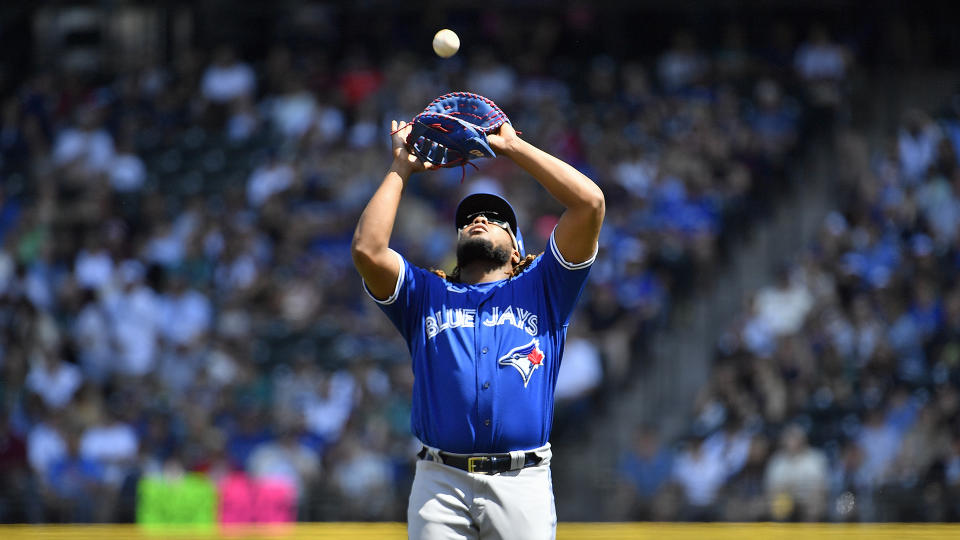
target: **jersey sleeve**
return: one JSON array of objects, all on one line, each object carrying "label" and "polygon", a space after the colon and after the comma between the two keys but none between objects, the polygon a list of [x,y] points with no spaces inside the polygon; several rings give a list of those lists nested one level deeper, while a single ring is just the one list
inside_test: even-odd
[{"label": "jersey sleeve", "polygon": [[534,270],[539,272],[543,281],[547,303],[553,321],[559,325],[566,325],[582,292],[591,267],[597,256],[597,246],[588,260],[578,263],[570,263],[564,259],[555,242],[555,229],[549,238],[548,246]]},{"label": "jersey sleeve", "polygon": [[378,306],[386,315],[406,340],[414,333],[416,318],[413,314],[420,313],[426,286],[425,271],[412,265],[401,255],[395,251],[391,250],[399,260],[400,269],[394,291],[388,298],[381,300],[375,297],[363,281],[363,287],[368,296],[376,302]]}]

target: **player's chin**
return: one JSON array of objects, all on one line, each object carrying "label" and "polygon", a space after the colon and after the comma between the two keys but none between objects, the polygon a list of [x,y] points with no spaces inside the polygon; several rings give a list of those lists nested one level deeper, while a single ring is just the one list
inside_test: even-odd
[{"label": "player's chin", "polygon": [[466,236],[462,237],[457,246],[457,252],[458,266],[464,266],[472,262],[478,261],[482,261],[500,264],[504,264],[510,260],[511,251],[501,246],[496,246],[489,238],[479,235],[477,236]]},{"label": "player's chin", "polygon": [[457,248],[467,243],[475,243],[480,242],[493,243],[493,238],[489,236],[489,231],[485,231],[481,229],[474,230],[472,229],[463,230],[458,236],[457,241]]},{"label": "player's chin", "polygon": [[457,245],[458,249],[464,248],[467,249],[480,249],[489,250],[494,248],[492,240],[488,237],[486,232],[482,231],[470,232],[469,231],[460,237]]}]

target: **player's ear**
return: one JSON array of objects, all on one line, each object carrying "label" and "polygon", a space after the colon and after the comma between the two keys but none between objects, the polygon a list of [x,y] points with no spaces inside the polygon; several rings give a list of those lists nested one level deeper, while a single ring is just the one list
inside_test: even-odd
[{"label": "player's ear", "polygon": [[512,252],[511,257],[511,262],[514,266],[520,263],[522,259],[522,258],[518,250],[514,249]]}]

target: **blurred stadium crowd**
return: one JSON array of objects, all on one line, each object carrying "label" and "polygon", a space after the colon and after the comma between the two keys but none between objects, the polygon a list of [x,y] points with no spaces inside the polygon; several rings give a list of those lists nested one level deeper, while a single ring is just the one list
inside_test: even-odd
[{"label": "blurred stadium crowd", "polygon": [[[721,42],[702,48],[691,33],[679,32],[652,64],[595,56],[563,66],[550,61],[568,27],[546,19],[530,30],[535,42],[526,54],[507,59],[487,50],[471,50],[444,62],[403,52],[380,57],[354,48],[335,61],[318,49],[277,45],[259,58],[245,58],[228,45],[178,55],[171,63],[85,73],[51,69],[23,75],[0,107],[0,521],[132,521],[138,478],[201,471],[217,479],[232,470],[289,480],[300,494],[300,519],[403,519],[416,444],[409,433],[409,356],[390,325],[362,293],[347,250],[356,218],[389,164],[388,120],[410,118],[440,92],[468,89],[496,100],[528,138],[583,170],[604,188],[609,206],[599,257],[573,325],[558,386],[558,436],[636,372],[650,332],[667,323],[676,297],[705,283],[731,243],[764,215],[765,203],[789,190],[786,171],[813,129],[839,112],[851,57],[818,26],[797,44],[785,27],[763,50],[748,50],[739,27],[729,26]],[[645,429],[623,464],[631,518],[751,520],[799,513],[810,519],[847,519],[835,499],[874,519],[882,504],[946,509],[960,474],[956,384],[960,295],[951,274],[957,263],[957,123],[942,128],[916,113],[891,147],[874,158],[851,136],[841,151],[850,153],[845,211],[830,216],[819,246],[783,272],[781,283],[758,293],[720,344],[714,377],[698,399],[696,434],[680,449]],[[393,245],[421,265],[451,268],[453,206],[468,191],[500,191],[517,206],[531,252],[541,249],[560,211],[537,185],[498,159],[461,179],[460,169],[420,175],[405,196]],[[876,495],[893,485],[904,500]]]},{"label": "blurred stadium crowd", "polygon": [[957,278],[960,262],[960,96],[956,94],[949,105],[934,115],[915,109],[904,110],[897,133],[888,133],[883,147],[871,149],[864,134],[846,131],[836,137],[837,170],[832,173],[839,204],[823,223],[816,243],[779,269],[776,283],[753,293],[717,345],[715,364],[708,383],[697,398],[695,423],[678,446],[659,440],[653,427],[641,428],[620,464],[635,518],[712,520],[957,521],[960,517],[960,288]]},{"label": "blurred stadium crowd", "polygon": [[[533,57],[506,63],[482,50],[463,62],[436,66],[402,54],[376,62],[357,51],[338,64],[324,63],[316,51],[275,48],[259,63],[247,63],[227,47],[126,73],[102,73],[93,81],[55,72],[33,73],[3,103],[4,204],[2,213],[3,415],[26,457],[4,479],[7,501],[30,501],[31,520],[128,519],[138,475],[245,469],[255,475],[286,475],[303,491],[305,518],[399,519],[403,509],[414,443],[408,431],[409,356],[383,318],[362,295],[346,249],[359,211],[382,176],[389,158],[385,128],[390,118],[409,118],[441,91],[466,88],[497,100],[529,138],[597,178],[611,202],[600,256],[568,352],[559,389],[560,423],[607,381],[622,380],[642,349],[645,333],[666,319],[673,291],[710,272],[724,223],[740,223],[759,188],[775,185],[798,135],[800,105],[784,93],[778,79],[790,73],[790,64],[762,63],[744,51],[734,28],[717,58],[698,50],[691,34],[679,33],[650,76],[645,67],[596,56],[585,67],[588,77],[555,78]],[[420,175],[405,198],[394,245],[420,264],[450,267],[452,207],[466,191],[483,189],[505,193],[520,210],[530,246],[543,246],[558,213],[533,181],[493,161],[461,183],[459,170]],[[119,502],[90,508],[92,492]]]}]

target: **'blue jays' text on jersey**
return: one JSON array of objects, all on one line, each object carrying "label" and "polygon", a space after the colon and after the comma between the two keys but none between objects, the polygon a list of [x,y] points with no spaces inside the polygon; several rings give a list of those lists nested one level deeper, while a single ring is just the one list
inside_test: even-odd
[{"label": "'blue jays' text on jersey", "polygon": [[571,264],[563,260],[551,235],[548,249],[518,277],[474,286],[451,283],[424,269],[413,266],[400,256],[401,269],[394,294],[378,303],[409,344],[415,378],[411,419],[413,433],[425,444],[453,453],[497,453],[538,448],[548,442],[552,421],[555,388],[568,322],[596,255],[583,263]]}]

